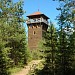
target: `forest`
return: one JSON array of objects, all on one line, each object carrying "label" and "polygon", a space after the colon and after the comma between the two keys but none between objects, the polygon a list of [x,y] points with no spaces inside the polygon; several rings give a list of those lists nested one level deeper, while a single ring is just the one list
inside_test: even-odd
[{"label": "forest", "polygon": [[39,63],[40,66],[36,68],[27,75],[75,75],[75,1],[73,0],[52,0],[55,1],[53,2],[58,1],[60,5],[59,6],[56,10],[60,11],[60,15],[59,13],[56,17],[57,22],[58,20],[57,26],[58,24],[58,28],[56,28],[54,24],[50,20],[50,25],[47,26],[49,26],[47,30],[48,31],[44,33],[44,35],[43,39],[38,46],[39,46],[38,52],[36,51],[32,52],[32,55],[28,48],[26,28],[25,28],[24,24],[26,21],[23,16],[26,12],[23,9],[24,2],[21,0],[15,3],[14,4],[13,0],[0,0],[0,75],[11,75],[13,68],[21,67],[22,68],[26,65],[31,61],[35,59],[37,60],[39,59],[44,60],[41,62],[41,66]]}]

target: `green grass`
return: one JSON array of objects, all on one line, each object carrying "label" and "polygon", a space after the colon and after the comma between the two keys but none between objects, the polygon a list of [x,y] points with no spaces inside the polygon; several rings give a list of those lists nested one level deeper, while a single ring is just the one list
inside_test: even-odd
[{"label": "green grass", "polygon": [[12,75],[17,72],[21,70],[23,68],[21,67],[12,67],[14,68],[10,68],[9,71],[11,74]]}]

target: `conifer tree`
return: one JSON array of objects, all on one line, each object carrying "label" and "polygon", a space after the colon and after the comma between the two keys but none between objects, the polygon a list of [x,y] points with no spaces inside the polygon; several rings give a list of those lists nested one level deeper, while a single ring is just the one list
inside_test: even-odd
[{"label": "conifer tree", "polygon": [[7,13],[6,9],[7,11],[9,1],[6,0],[2,1],[4,0],[0,0],[0,75],[9,75],[8,68],[9,70],[9,57],[8,57],[10,50],[10,48],[6,46],[8,42],[7,39],[8,38],[7,33],[8,26],[7,21]]},{"label": "conifer tree", "polygon": [[9,48],[5,48],[5,42],[3,42],[0,38],[0,75],[9,75],[8,66],[9,68],[8,59],[9,61],[8,56],[8,52]]},{"label": "conifer tree", "polygon": [[26,63],[27,61],[26,57],[27,55],[26,56],[27,47],[26,36],[25,29],[23,23],[24,23],[23,14],[24,14],[23,7],[22,8],[23,3],[24,2],[20,1],[14,4],[12,3],[11,7],[8,9],[10,10],[9,17],[10,17],[8,21],[9,22],[9,26],[11,26],[11,28],[12,29],[8,30],[8,34],[10,34],[8,40],[9,38],[9,41],[8,46],[12,48],[10,52],[10,57],[13,61],[15,65],[22,64]]},{"label": "conifer tree", "polygon": [[23,14],[24,14],[23,7],[22,8],[23,2],[22,1],[16,2],[18,3],[13,3],[13,1],[11,0],[0,0],[0,28],[2,36],[3,37],[0,37],[1,40],[2,38],[2,41],[7,42],[5,45],[5,47],[9,48],[10,51],[9,51],[8,55],[11,60],[11,61],[8,62],[14,61],[12,62],[16,65],[21,64],[25,64],[27,61],[27,51],[26,53],[27,49],[27,45],[26,36],[25,29],[23,23],[24,23]]},{"label": "conifer tree", "polygon": [[44,36],[45,42],[43,44],[45,48],[44,47],[45,51],[44,49],[45,56],[45,60],[44,73],[46,75],[46,74],[49,75],[55,75],[56,67],[56,61],[57,47],[56,48],[57,41],[57,37],[56,30],[51,22],[50,25],[47,32],[46,32]]},{"label": "conifer tree", "polygon": [[59,33],[59,41],[60,43],[58,49],[59,47],[59,52],[58,59],[59,57],[58,63],[57,61],[59,68],[58,66],[58,70],[57,75],[71,75],[72,68],[73,58],[71,57],[74,57],[74,50],[72,46],[74,45],[71,44],[70,37],[73,32],[71,34],[72,26],[73,22],[72,24],[73,20],[72,22],[72,16],[71,7],[70,7],[72,2],[70,1],[72,0],[67,1],[69,0],[64,0],[66,1],[62,0],[63,1],[60,0],[58,1],[62,1],[60,2],[62,3],[58,9],[59,11],[60,9],[61,13],[57,18],[59,26],[59,30],[61,30],[57,33]]}]

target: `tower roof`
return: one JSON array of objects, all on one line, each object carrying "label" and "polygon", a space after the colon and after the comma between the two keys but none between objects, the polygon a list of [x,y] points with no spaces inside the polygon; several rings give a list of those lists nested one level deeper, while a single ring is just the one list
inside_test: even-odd
[{"label": "tower roof", "polygon": [[35,12],[29,15],[30,16],[39,15],[43,14],[42,13],[38,11],[39,12]]},{"label": "tower roof", "polygon": [[38,11],[36,12],[35,12],[27,16],[28,17],[40,16],[43,16],[47,18],[48,19],[50,18]]}]

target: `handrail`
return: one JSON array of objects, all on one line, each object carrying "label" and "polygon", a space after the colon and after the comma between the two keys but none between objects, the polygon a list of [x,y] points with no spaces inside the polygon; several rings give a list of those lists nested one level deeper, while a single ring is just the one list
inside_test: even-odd
[{"label": "handrail", "polygon": [[46,20],[42,18],[37,18],[39,19],[31,19],[27,20],[26,24],[27,22],[27,24],[34,23],[45,22],[43,23],[48,24],[48,20],[47,22]]}]

